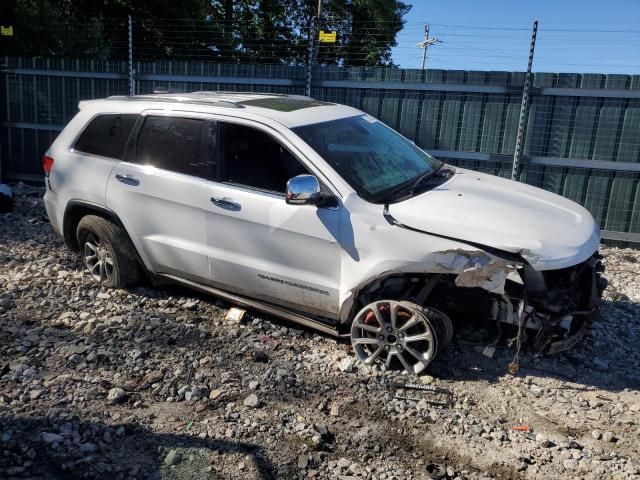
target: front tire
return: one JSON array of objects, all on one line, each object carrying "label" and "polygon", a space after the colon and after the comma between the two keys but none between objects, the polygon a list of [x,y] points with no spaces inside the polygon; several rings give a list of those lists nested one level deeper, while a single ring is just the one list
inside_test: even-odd
[{"label": "front tire", "polygon": [[134,248],[125,232],[122,228],[106,219],[95,215],[87,215],[80,220],[76,231],[76,235],[84,263],[93,279],[105,286],[111,288],[123,288],[134,285],[140,279],[140,266]]},{"label": "front tire", "polygon": [[435,357],[451,340],[453,329],[450,319],[443,312],[406,301],[381,300],[368,304],[355,316],[351,328],[351,342],[356,356],[365,365],[380,364],[384,370],[402,370],[406,373],[416,375],[425,370]]}]

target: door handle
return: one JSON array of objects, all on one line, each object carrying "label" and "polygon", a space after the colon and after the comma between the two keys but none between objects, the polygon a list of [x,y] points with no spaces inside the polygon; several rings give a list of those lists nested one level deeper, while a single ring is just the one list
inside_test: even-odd
[{"label": "door handle", "polygon": [[215,205],[225,209],[237,211],[241,208],[240,204],[236,203],[231,200],[219,197],[211,197],[211,202]]},{"label": "door handle", "polygon": [[122,183],[133,186],[138,186],[140,183],[139,179],[130,175],[125,175],[117,174],[116,173],[115,178]]}]

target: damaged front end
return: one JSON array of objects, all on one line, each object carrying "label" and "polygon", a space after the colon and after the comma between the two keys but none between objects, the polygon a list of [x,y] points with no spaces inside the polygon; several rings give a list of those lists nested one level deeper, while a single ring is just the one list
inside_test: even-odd
[{"label": "damaged front end", "polygon": [[[584,337],[599,313],[598,309],[607,281],[602,275],[604,267],[597,252],[593,256],[574,266],[556,270],[538,271],[525,262],[518,266],[517,274],[512,270],[502,274],[506,279],[503,284],[504,291],[492,290],[485,285],[475,285],[462,281],[465,276],[459,275],[447,286],[443,283],[428,300],[454,318],[459,327],[471,330],[480,326],[492,328],[497,332],[494,340],[485,342],[494,345],[505,329],[512,327],[522,344],[535,353],[544,354],[556,353],[570,349]],[[452,282],[458,287],[484,287],[480,288],[452,288]]]},{"label": "damaged front end", "polygon": [[536,353],[547,354],[560,352],[570,348],[580,341],[598,315],[598,308],[607,282],[601,275],[604,269],[598,253],[577,265],[557,270],[538,271],[521,258],[478,251],[449,250],[435,253],[435,266],[439,273],[419,275],[392,274],[381,277],[360,292],[358,308],[382,298],[399,298],[442,312],[450,318],[460,340],[481,345],[494,345],[502,338],[517,338],[520,345]]},{"label": "damaged front end", "polygon": [[522,321],[523,326],[536,332],[531,347],[535,353],[557,353],[571,348],[582,339],[598,315],[598,309],[607,281],[602,275],[604,268],[597,251],[593,256],[583,262],[573,266],[557,270],[537,271],[527,264],[520,271],[523,297],[519,300],[526,302],[522,319],[512,318],[513,322]]}]

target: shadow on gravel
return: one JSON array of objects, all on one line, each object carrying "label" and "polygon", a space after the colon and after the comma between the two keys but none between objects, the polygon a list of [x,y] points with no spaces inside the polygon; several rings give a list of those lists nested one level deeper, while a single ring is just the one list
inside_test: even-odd
[{"label": "shadow on gravel", "polygon": [[[579,384],[586,390],[597,388],[612,392],[640,388],[640,319],[636,316],[640,309],[640,305],[633,302],[622,302],[604,301],[602,307],[602,318],[595,323],[591,332],[573,348],[565,352],[553,355],[538,356],[528,352],[522,352],[519,360],[520,368],[517,375],[554,379]],[[429,373],[442,379],[459,380],[485,380],[491,383],[506,374],[509,363],[514,359],[515,349],[508,348],[503,341],[498,347],[492,359],[481,354],[485,344],[473,345],[454,344],[441,352],[432,365]]]},{"label": "shadow on gravel", "polygon": [[[242,478],[275,479],[276,473],[263,448],[255,444],[225,440],[202,439],[194,436],[176,434],[154,433],[135,424],[107,425],[103,423],[48,417],[13,418],[0,416],[0,429],[3,433],[0,443],[3,454],[0,458],[0,479],[25,478],[55,480],[103,479],[114,480],[129,478],[156,480],[166,479],[199,478],[215,479]],[[166,465],[165,460],[170,451],[178,452],[183,457],[173,466]],[[247,465],[243,471],[237,471],[238,459],[224,458],[228,456],[240,456]],[[217,463],[227,463],[227,469],[218,472]],[[50,440],[65,437],[58,443]],[[109,439],[108,443],[104,441],[105,436]]]},{"label": "shadow on gravel", "polygon": [[[640,389],[640,318],[636,317],[640,309],[640,304],[628,301],[622,302],[604,301],[602,307],[602,317],[594,326],[592,332],[587,334],[577,345],[568,351],[552,355],[535,355],[523,349],[519,357],[520,368],[516,376],[552,378],[562,381],[581,384],[584,390],[596,388],[614,392],[630,389]],[[515,348],[508,348],[503,337],[492,359],[481,354],[485,344],[471,345],[454,340],[451,346],[441,352],[425,373],[446,380],[483,380],[494,383],[507,372],[508,366],[515,358]],[[212,296],[177,285],[162,285],[154,289],[136,289],[136,294],[152,298],[156,295],[168,294],[176,297],[197,298],[201,301],[229,308],[235,305]],[[337,338],[291,322],[249,311],[250,315],[267,319],[273,323],[314,333],[324,337],[327,341],[345,345],[349,344],[348,338]]]}]

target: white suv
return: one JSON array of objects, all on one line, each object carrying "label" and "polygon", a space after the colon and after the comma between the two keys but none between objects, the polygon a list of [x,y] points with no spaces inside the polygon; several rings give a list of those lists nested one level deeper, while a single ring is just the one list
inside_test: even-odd
[{"label": "white suv", "polygon": [[567,348],[582,336],[595,314],[605,285],[597,255],[600,235],[592,217],[584,208],[562,197],[518,182],[445,165],[370,115],[353,108],[297,96],[248,93],[198,92],[189,94],[144,95],[80,102],[80,111],[59,136],[43,158],[47,188],[44,201],[52,225],[70,248],[80,251],[92,277],[106,286],[119,288],[135,284],[143,272],[223,297],[229,301],[334,334],[349,336],[360,361],[415,373],[422,371],[451,339],[455,325],[489,326],[499,333],[511,328],[537,352],[552,352]]}]

